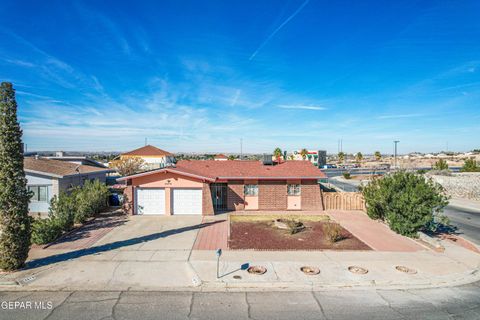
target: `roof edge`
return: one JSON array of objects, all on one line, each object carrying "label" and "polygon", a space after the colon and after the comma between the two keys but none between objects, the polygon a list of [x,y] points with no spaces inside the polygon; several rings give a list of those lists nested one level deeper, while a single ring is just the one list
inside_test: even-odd
[{"label": "roof edge", "polygon": [[157,169],[145,172],[135,174],[127,176],[117,179],[117,181],[126,181],[130,179],[149,175],[157,173],[165,172],[166,173],[174,173],[185,176],[202,180],[206,180],[207,181],[212,182],[216,181],[216,179],[204,176],[194,174],[185,172],[180,170],[176,170],[171,168],[159,168],[161,169]]}]

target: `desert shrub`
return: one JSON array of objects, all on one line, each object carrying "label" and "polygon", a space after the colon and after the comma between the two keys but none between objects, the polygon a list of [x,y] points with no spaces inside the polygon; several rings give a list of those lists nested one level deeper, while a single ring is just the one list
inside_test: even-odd
[{"label": "desert shrub", "polygon": [[448,198],[445,194],[443,187],[439,184],[423,176],[410,172],[400,171],[393,174],[386,175],[381,179],[374,179],[366,186],[361,190],[366,201],[367,213],[372,219],[379,219],[385,221],[390,227],[394,231],[405,236],[416,237],[418,231],[426,228],[434,220],[434,214],[439,214],[448,203]]},{"label": "desert shrub", "polygon": [[49,243],[55,241],[62,234],[62,230],[60,225],[59,225],[57,220],[53,219],[52,216],[44,219],[40,218],[35,219],[32,224],[32,228],[31,241],[36,244],[40,245]]},{"label": "desert shrub", "polygon": [[286,222],[290,233],[292,235],[300,232],[304,230],[305,229],[305,225],[302,222],[290,220]]},{"label": "desert shrub", "polygon": [[344,178],[347,179],[351,179],[351,174],[348,172],[344,172],[343,175]]},{"label": "desert shrub", "polygon": [[467,159],[461,169],[462,172],[480,172],[480,166],[478,166],[476,161],[474,160],[476,159]]},{"label": "desert shrub", "polygon": [[423,169],[419,169],[418,171],[417,169],[417,174],[421,174],[422,175],[427,173],[427,170]]},{"label": "desert shrub", "polygon": [[447,163],[446,160],[442,159],[440,159],[433,165],[433,169],[436,170],[448,170],[448,168],[449,168]]},{"label": "desert shrub", "polygon": [[107,198],[109,194],[108,187],[100,182],[99,180],[91,181],[87,180],[82,187],[77,187],[72,190],[71,194],[74,199],[76,209],[74,218],[76,223],[83,223],[90,217],[91,217],[105,209],[107,205]]},{"label": "desert shrub", "polygon": [[342,228],[336,223],[332,223],[328,222],[330,223],[326,223],[323,225],[323,229],[325,236],[329,242],[334,243],[343,239],[342,230]]},{"label": "desert shrub", "polygon": [[52,219],[54,219],[61,229],[61,230],[66,231],[70,230],[73,227],[76,207],[76,204],[73,197],[66,193],[60,193],[59,197],[55,196],[53,197],[50,204],[49,215]]}]

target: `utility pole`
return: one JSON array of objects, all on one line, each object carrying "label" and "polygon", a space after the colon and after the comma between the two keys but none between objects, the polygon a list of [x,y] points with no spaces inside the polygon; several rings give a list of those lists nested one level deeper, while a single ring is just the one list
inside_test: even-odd
[{"label": "utility pole", "polygon": [[240,160],[243,160],[243,138],[241,138],[240,141]]},{"label": "utility pole", "polygon": [[394,143],[394,167],[397,168],[397,145],[400,141],[395,140]]},{"label": "utility pole", "polygon": [[145,147],[147,145],[148,139],[149,138],[145,137]]}]

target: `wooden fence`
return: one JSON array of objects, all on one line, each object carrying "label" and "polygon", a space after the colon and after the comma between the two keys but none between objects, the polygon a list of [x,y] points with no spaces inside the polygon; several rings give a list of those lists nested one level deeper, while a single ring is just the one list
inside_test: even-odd
[{"label": "wooden fence", "polygon": [[323,192],[323,200],[324,210],[361,210],[365,211],[366,207],[365,206],[365,201],[362,194],[359,192]]}]

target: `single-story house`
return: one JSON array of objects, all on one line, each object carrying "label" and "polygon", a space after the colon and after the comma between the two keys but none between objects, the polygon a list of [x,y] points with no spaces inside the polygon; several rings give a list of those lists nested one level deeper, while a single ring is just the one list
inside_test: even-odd
[{"label": "single-story house", "polygon": [[153,170],[120,178],[119,181],[126,181],[127,185],[124,194],[129,202],[132,214],[163,214],[167,215],[176,214],[188,214],[211,215],[220,212],[242,210],[273,210],[277,211],[294,210],[323,210],[322,195],[319,179],[324,179],[326,175],[308,161],[287,161],[282,163],[267,165],[260,161],[225,161],[203,160],[184,160],[179,162],[174,166]]},{"label": "single-story house", "polygon": [[26,157],[24,160],[24,170],[26,175],[28,190],[32,192],[34,196],[30,199],[29,210],[32,213],[46,213],[49,209],[51,199],[62,191],[66,191],[70,188],[75,186],[82,185],[85,180],[98,180],[105,183],[107,174],[114,171],[110,169],[84,165],[63,161],[34,157]]},{"label": "single-story house", "polygon": [[143,169],[148,170],[156,169],[166,167],[175,164],[175,156],[169,152],[150,145],[145,146],[125,153],[120,154],[120,159],[122,160],[134,158],[143,160]]}]

